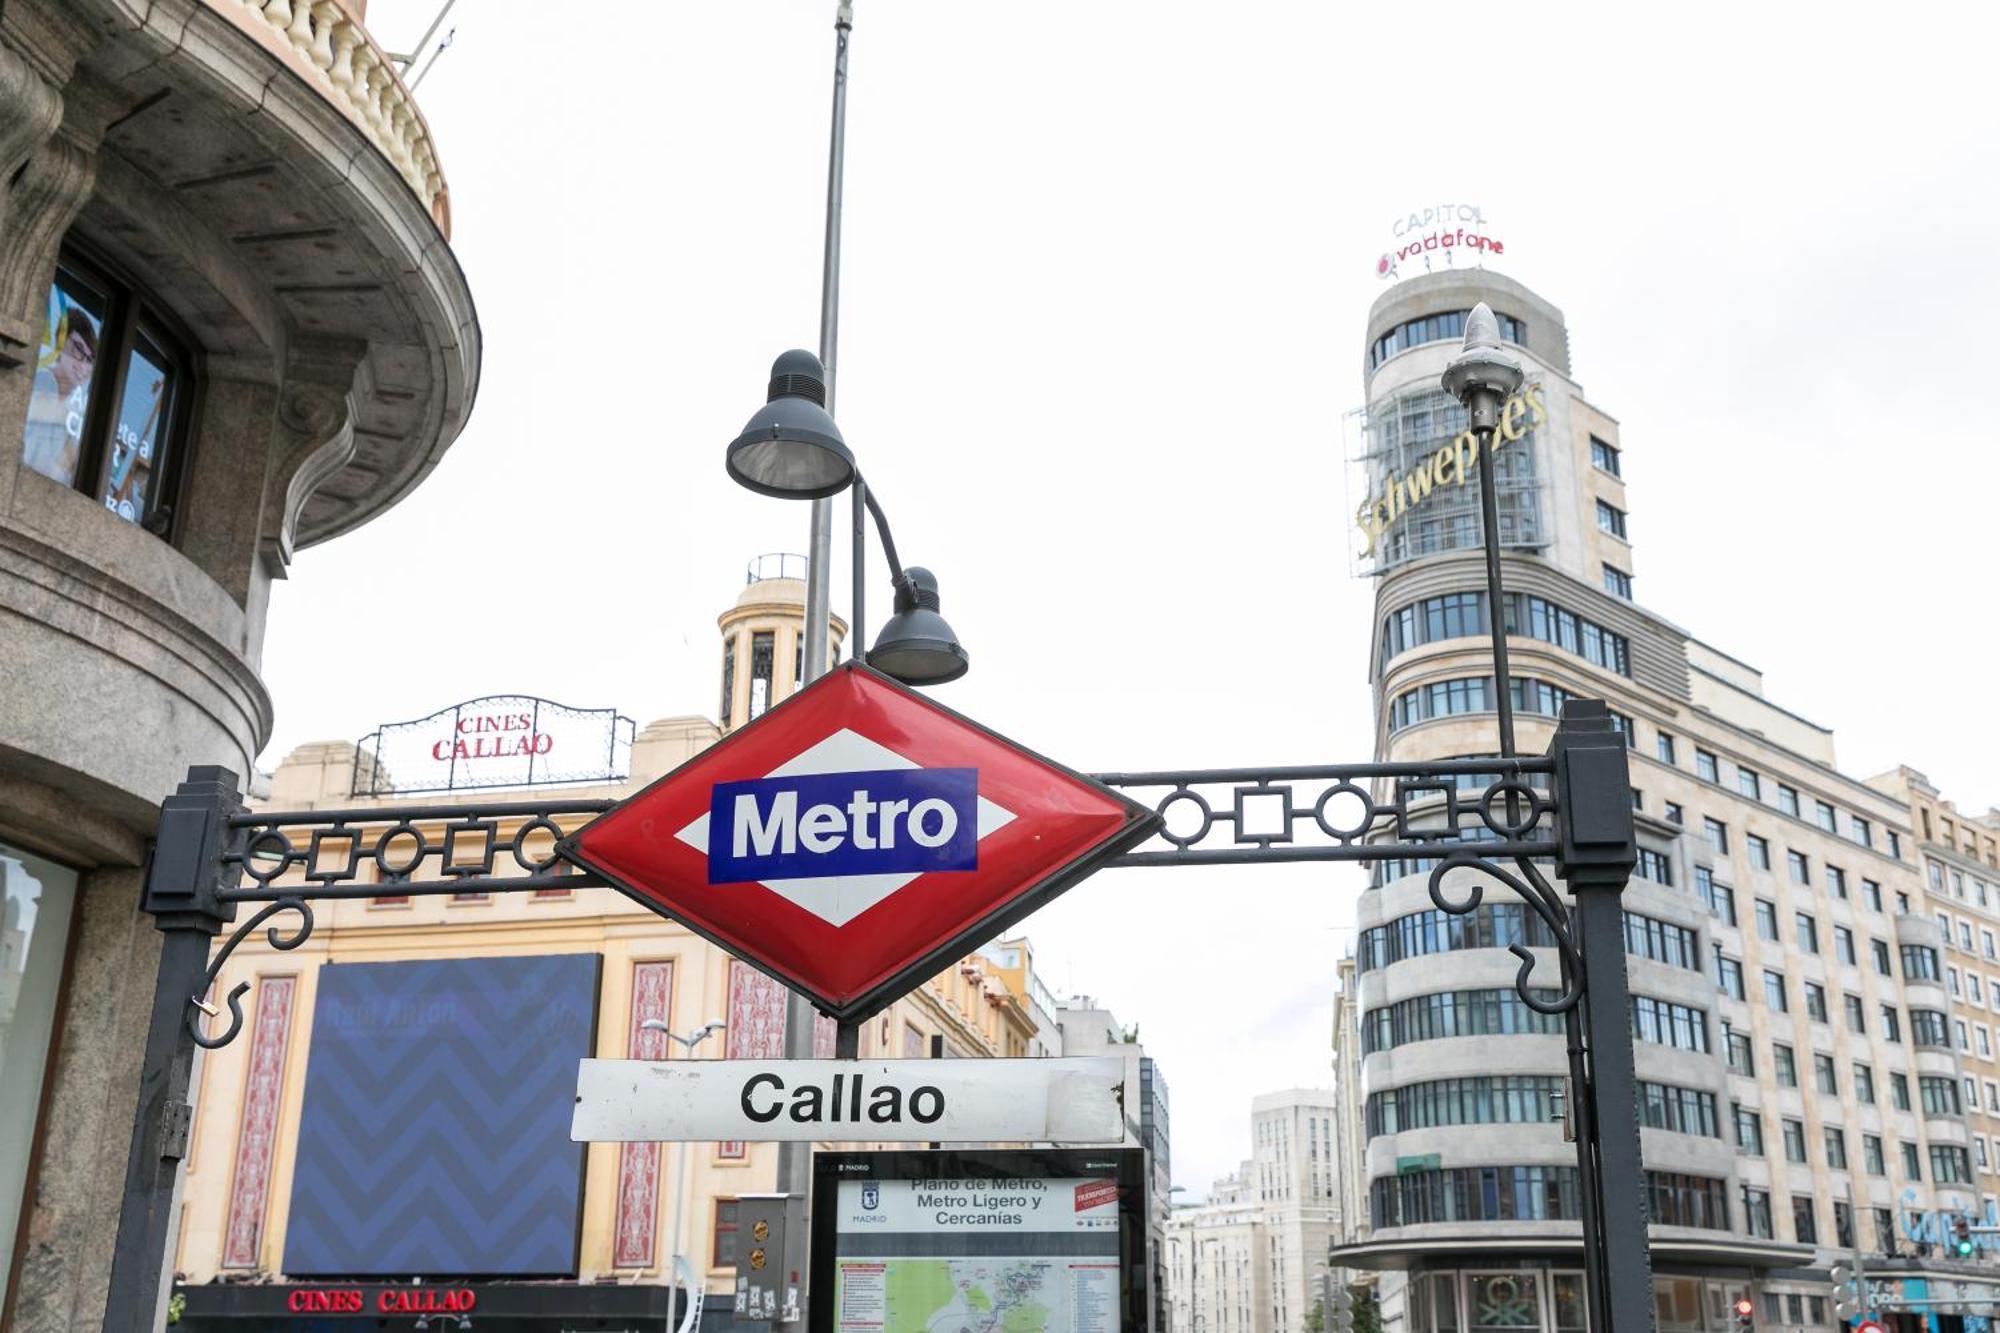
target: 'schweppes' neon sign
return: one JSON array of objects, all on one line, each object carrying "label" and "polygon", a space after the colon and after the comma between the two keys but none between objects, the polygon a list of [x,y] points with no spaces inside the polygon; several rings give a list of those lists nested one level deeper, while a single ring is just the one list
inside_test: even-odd
[{"label": "'schweppes' neon sign", "polygon": [[[1469,428],[1428,456],[1421,458],[1406,474],[1390,476],[1382,492],[1366,501],[1355,514],[1356,522],[1368,540],[1363,555],[1372,556],[1381,537],[1400,518],[1447,485],[1464,485],[1476,474],[1471,470],[1478,461],[1477,441]],[[1547,418],[1541,384],[1533,383],[1504,403],[1498,428],[1492,435],[1489,453],[1497,452],[1504,444],[1518,441]]]}]

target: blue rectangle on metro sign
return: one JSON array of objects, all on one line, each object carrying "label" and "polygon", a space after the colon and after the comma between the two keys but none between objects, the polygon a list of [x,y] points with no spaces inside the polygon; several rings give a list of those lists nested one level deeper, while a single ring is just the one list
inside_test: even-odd
[{"label": "blue rectangle on metro sign", "polygon": [[708,881],[712,884],[878,874],[976,870],[979,815],[976,768],[914,768],[857,772],[802,774],[716,784],[712,789],[708,829]]}]

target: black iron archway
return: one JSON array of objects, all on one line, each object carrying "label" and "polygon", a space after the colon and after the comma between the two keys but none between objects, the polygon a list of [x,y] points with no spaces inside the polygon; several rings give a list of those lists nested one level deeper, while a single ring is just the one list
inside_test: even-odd
[{"label": "black iron archway", "polygon": [[[1345,765],[1112,773],[1097,778],[1151,807],[1163,822],[1157,838],[1109,864],[1147,866],[1403,860],[1429,863],[1429,895],[1439,910],[1463,915],[1478,908],[1489,881],[1511,888],[1549,928],[1560,963],[1560,988],[1530,987],[1536,958],[1518,943],[1517,995],[1538,1012],[1565,1015],[1592,1333],[1634,1333],[1651,1327],[1652,1303],[1620,895],[1637,859],[1625,744],[1603,701],[1567,702],[1548,753],[1540,756]],[[199,766],[164,804],[142,904],[164,935],[112,1272],[107,1328],[150,1330],[163,1282],[170,1223],[191,1114],[188,1098],[195,1048],[226,1046],[242,1028],[242,982],[216,1006],[206,997],[234,949],[260,927],[276,950],[297,949],[314,931],[313,902],[397,894],[411,897],[596,886],[603,881],[539,848],[613,802],[575,799],[458,803],[371,809],[252,812],[244,806],[233,773]],[[851,1056],[858,1022],[842,1025],[838,1053]],[[1569,891],[1567,900],[1542,872],[1546,861]]]}]

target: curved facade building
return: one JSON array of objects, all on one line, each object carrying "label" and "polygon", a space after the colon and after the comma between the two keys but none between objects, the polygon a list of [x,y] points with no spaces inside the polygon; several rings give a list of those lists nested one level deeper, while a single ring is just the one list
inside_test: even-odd
[{"label": "curved facade building", "polygon": [[[1474,303],[1489,303],[1528,373],[1494,449],[1518,749],[1544,752],[1565,699],[1605,698],[1630,745],[1642,860],[1624,896],[1645,1179],[1608,1185],[1648,1192],[1659,1326],[1668,1333],[1722,1333],[1740,1294],[1759,1301],[1759,1328],[1834,1328],[1826,1266],[1844,1253],[1909,1254],[1902,1218],[1911,1207],[1972,1206],[1956,1058],[1948,1043],[1916,1041],[1917,1012],[1938,1006],[1934,926],[1908,905],[1918,885],[1905,808],[1836,770],[1831,733],[1765,700],[1760,675],[1638,604],[1620,428],[1574,381],[1562,312],[1522,285],[1494,273],[1463,269],[1404,281],[1374,303],[1363,345],[1369,497],[1354,517],[1377,590],[1370,658],[1382,760],[1495,756],[1497,735],[1476,461],[1463,410],[1438,387]],[[1524,1004],[1513,989],[1521,945],[1552,995],[1559,966],[1545,925],[1499,885],[1469,917],[1438,912],[1421,862],[1380,865],[1359,909],[1357,951],[1341,995],[1334,1043],[1351,1136],[1342,1149],[1346,1218],[1336,1263],[1376,1271],[1385,1326],[1413,1333],[1526,1329],[1557,1333],[1584,1326],[1575,1152],[1561,1125],[1567,1057],[1562,1025]]]},{"label": "curved facade building", "polygon": [[141,871],[161,800],[195,763],[222,765],[246,777],[272,726],[272,702],[259,675],[268,600],[296,551],[354,529],[410,493],[459,435],[476,393],[481,339],[470,293],[449,244],[449,198],[424,118],[364,23],[365,0],[193,0],[137,5],[110,0],[16,0],[0,9],[0,681],[0,882],[6,893],[7,946],[0,956],[0,1260],[8,1274],[0,1326],[30,1331],[101,1325],[158,952],[158,935],[138,910]]}]

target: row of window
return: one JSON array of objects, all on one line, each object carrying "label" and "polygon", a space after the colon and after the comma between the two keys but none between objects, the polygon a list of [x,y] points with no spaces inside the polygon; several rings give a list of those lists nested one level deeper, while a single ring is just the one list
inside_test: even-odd
[{"label": "row of window", "polygon": [[[1964,1147],[1932,1144],[1928,1152],[1932,1182],[1940,1184],[1971,1183],[1971,1161]],[[1762,1115],[1755,1108],[1733,1107],[1735,1147],[1746,1156],[1763,1157],[1766,1150]],[[1787,1117],[1780,1120],[1782,1150],[1788,1163],[1809,1164],[1805,1122]],[[1848,1170],[1850,1165],[1845,1130],[1838,1126],[1825,1126],[1822,1131],[1824,1164],[1832,1170]],[[1884,1141],[1878,1134],[1862,1133],[1862,1170],[1873,1177],[1887,1177]],[[1904,1140],[1899,1143],[1903,1176],[1910,1182],[1922,1181],[1924,1155],[1916,1142]]]},{"label": "row of window", "polygon": [[[1482,1075],[1413,1084],[1369,1095],[1363,1115],[1367,1138],[1419,1129],[1472,1124],[1546,1124],[1559,1117],[1564,1078],[1550,1075]],[[1716,1099],[1713,1092],[1643,1081],[1638,1084],[1637,1100],[1640,1122],[1648,1127],[1713,1138],[1721,1138]]]},{"label": "row of window", "polygon": [[[1555,947],[1554,934],[1541,918],[1521,903],[1487,903],[1463,915],[1427,909],[1360,932],[1356,952],[1356,972],[1364,972],[1407,959],[1460,950],[1506,948],[1516,945],[1531,947]],[[1627,952],[1667,965],[1692,970],[1702,970],[1697,933],[1691,929],[1628,911],[1624,918]]]},{"label": "row of window", "polygon": [[[1574,1220],[1580,1215],[1576,1168],[1563,1166],[1495,1166],[1452,1168],[1378,1177],[1370,1185],[1371,1220],[1376,1228],[1450,1222]],[[1729,1222],[1725,1183],[1719,1179],[1672,1172],[1646,1172],[1647,1213],[1651,1224],[1727,1231]]]},{"label": "row of window", "polygon": [[[1506,633],[1550,643],[1607,670],[1630,677],[1629,641],[1619,634],[1546,599],[1525,593],[1503,594]],[[1458,592],[1421,599],[1387,614],[1383,621],[1380,654],[1380,665],[1411,648],[1446,639],[1484,635],[1490,631],[1485,592]]]},{"label": "row of window", "polygon": [[[1447,991],[1409,998],[1368,1011],[1362,1023],[1363,1053],[1385,1051],[1408,1043],[1454,1037],[1554,1033],[1564,1030],[1561,1014],[1544,1014],[1528,1006],[1513,989]],[[1537,1000],[1553,1003],[1559,993],[1550,989],[1537,992]]]},{"label": "row of window", "polygon": [[[1392,734],[1418,722],[1457,715],[1496,711],[1497,696],[1491,676],[1446,679],[1414,687],[1391,700],[1387,730]],[[1515,712],[1559,718],[1563,704],[1577,697],[1559,686],[1535,679],[1516,676],[1510,678],[1510,697]],[[1622,733],[1629,747],[1633,731],[1632,718],[1609,709],[1612,725]]]},{"label": "row of window", "polygon": [[1674,1002],[1643,995],[1633,995],[1630,1002],[1633,1035],[1637,1040],[1702,1053],[1710,1050],[1707,1011]]},{"label": "row of window", "polygon": [[[1410,320],[1396,326],[1376,339],[1370,348],[1369,365],[1371,370],[1401,351],[1439,341],[1462,339],[1468,311],[1451,311]],[[1500,337],[1505,341],[1521,345],[1526,343],[1526,325],[1515,317],[1495,312]]]},{"label": "row of window", "polygon": [[[1799,790],[1782,782],[1767,782],[1761,772],[1739,764],[1734,767],[1738,794],[1759,802],[1772,805],[1786,816],[1813,822],[1820,828],[1871,849],[1875,847],[1875,825],[1869,818],[1849,812],[1845,831],[1840,826],[1840,813],[1834,805],[1814,796],[1809,817]],[[1710,750],[1694,747],[1695,768],[1698,778],[1718,786],[1722,785],[1722,760]],[[1679,737],[1660,729],[1655,736],[1655,757],[1661,762],[1678,767]],[[1886,850],[1890,856],[1901,859],[1901,839],[1897,830],[1884,827]]]}]

